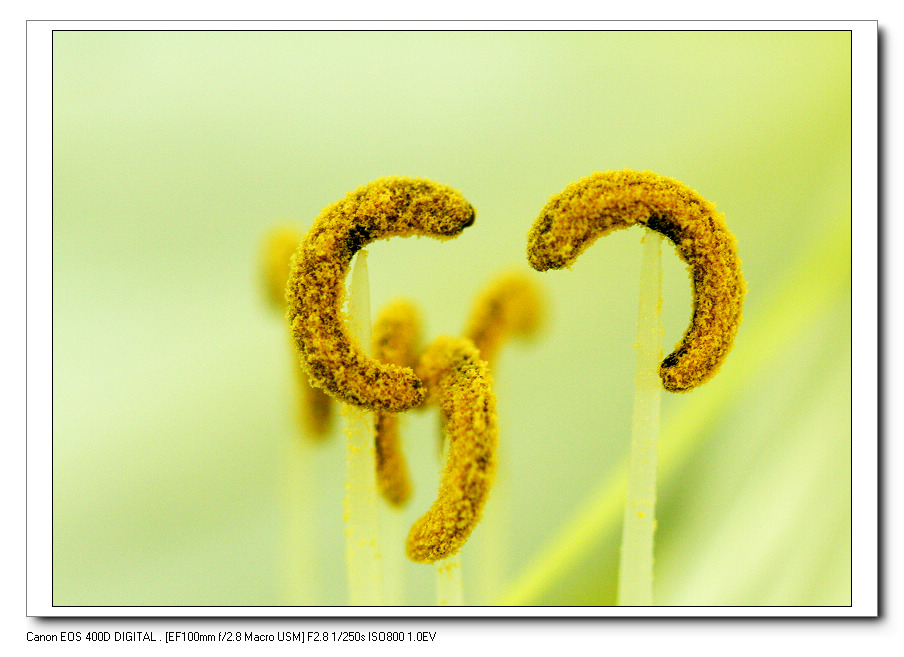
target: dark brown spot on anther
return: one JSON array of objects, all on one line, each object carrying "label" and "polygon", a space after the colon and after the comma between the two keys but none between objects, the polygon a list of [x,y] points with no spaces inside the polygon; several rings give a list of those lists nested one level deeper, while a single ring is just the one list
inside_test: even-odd
[{"label": "dark brown spot on anther", "polygon": [[663,235],[676,245],[680,244],[681,240],[681,227],[676,223],[667,217],[658,216],[654,216],[649,217],[646,223],[647,227]]},{"label": "dark brown spot on anther", "polygon": [[667,368],[672,367],[678,364],[679,360],[677,355],[674,353],[667,357],[662,361],[661,366]]},{"label": "dark brown spot on anther", "polygon": [[470,209],[469,215],[467,221],[463,225],[463,229],[471,226],[475,223],[476,217],[476,211],[473,207],[469,205]]},{"label": "dark brown spot on anther", "polygon": [[350,230],[346,241],[346,245],[350,255],[353,255],[367,244],[373,239],[373,234],[368,227],[361,225],[357,225]]},{"label": "dark brown spot on anther", "polygon": [[677,365],[683,356],[688,353],[688,348],[686,344],[680,344],[680,346],[662,361],[661,366],[667,368]]}]

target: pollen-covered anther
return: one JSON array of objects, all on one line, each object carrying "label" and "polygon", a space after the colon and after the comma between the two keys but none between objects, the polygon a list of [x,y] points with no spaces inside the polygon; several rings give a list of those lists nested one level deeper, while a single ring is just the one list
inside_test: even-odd
[{"label": "pollen-covered anther", "polygon": [[[416,365],[420,342],[420,319],[416,308],[411,301],[400,299],[390,303],[381,310],[374,322],[372,330],[372,352],[375,358],[383,362],[412,368]],[[399,506],[405,503],[410,497],[412,489],[407,467],[401,448],[399,432],[399,415],[379,410],[374,412],[377,487],[382,495],[389,503]]]},{"label": "pollen-covered anther", "polygon": [[410,529],[405,551],[412,560],[428,564],[453,555],[461,549],[479,521],[495,476],[498,439],[496,402],[488,366],[472,342],[465,338],[453,338],[443,336],[434,341],[422,355],[417,372],[439,404],[447,443],[446,465],[441,479],[438,497],[431,507]]},{"label": "pollen-covered anther", "polygon": [[354,254],[373,240],[420,235],[443,239],[454,238],[474,222],[475,211],[459,192],[425,179],[386,177],[362,186],[324,209],[304,238],[293,256],[286,294],[289,320],[301,363],[313,383],[346,403],[371,409],[400,412],[423,403],[423,387],[411,368],[381,362],[367,355],[348,330],[342,306],[346,296],[344,283]]},{"label": "pollen-covered anther", "polygon": [[523,272],[514,271],[504,273],[494,278],[480,294],[474,304],[463,335],[474,342],[484,360],[493,363],[501,347],[508,337],[528,338],[538,331],[543,319],[543,301],[537,285],[531,277]]},{"label": "pollen-covered anther", "polygon": [[746,290],[734,236],[729,231],[723,217],[712,204],[681,182],[649,171],[622,170],[598,172],[572,183],[548,201],[528,234],[527,256],[532,267],[539,271],[569,267],[597,238],[638,223],[667,237],[675,246],[679,256],[688,266],[693,288],[693,307],[690,325],[672,353],[661,362],[659,373],[665,389],[674,392],[686,392],[707,381],[718,371],[732,346],[740,323],[743,300]]}]

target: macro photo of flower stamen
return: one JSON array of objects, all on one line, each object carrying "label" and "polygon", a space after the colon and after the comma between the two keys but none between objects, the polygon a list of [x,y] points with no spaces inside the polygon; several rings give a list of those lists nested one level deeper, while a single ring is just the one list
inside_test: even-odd
[{"label": "macro photo of flower stamen", "polygon": [[532,608],[567,607],[594,616],[622,607],[722,609],[852,606],[852,362],[852,36],[850,30],[316,30],[59,30],[53,31],[52,406],[52,603],[56,608],[251,607],[339,615],[351,606],[389,614],[402,609],[480,607],[511,616]]}]

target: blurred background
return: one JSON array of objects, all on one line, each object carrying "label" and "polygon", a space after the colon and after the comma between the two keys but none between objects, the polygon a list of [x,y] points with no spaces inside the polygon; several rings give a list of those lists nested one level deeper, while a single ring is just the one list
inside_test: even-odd
[{"label": "blurred background", "polygon": [[[398,295],[415,300],[422,312],[425,338],[461,333],[477,293],[498,272],[526,266],[526,232],[549,197],[594,170],[644,168],[681,180],[717,205],[737,239],[749,290],[737,343],[718,376],[692,394],[663,394],[654,596],[657,605],[849,605],[851,581],[851,159],[851,42],[846,32],[55,32],[53,42],[53,596],[54,605],[343,605],[347,599],[342,513],[345,447],[340,420],[320,442],[302,433],[286,321],[267,302],[260,270],[262,241],[274,226],[308,227],[322,208],[360,185],[386,174],[425,177],[456,187],[477,208],[477,222],[456,240],[394,239],[368,247],[373,312]],[[545,330],[532,341],[507,344],[494,368],[500,423],[500,471],[485,517],[462,554],[466,602],[504,605],[614,605],[631,420],[641,228],[600,239],[568,270],[531,274],[546,298]],[[401,513],[380,510],[389,584],[398,605],[434,604],[434,569],[400,559],[408,529],[437,496],[436,411],[405,414],[404,438],[416,494]],[[679,340],[690,319],[690,284],[685,267],[667,242],[663,252],[665,349]]]}]

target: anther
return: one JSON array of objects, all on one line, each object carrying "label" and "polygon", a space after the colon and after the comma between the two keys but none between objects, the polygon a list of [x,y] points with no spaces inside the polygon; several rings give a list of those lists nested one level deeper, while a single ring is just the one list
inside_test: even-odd
[{"label": "anther", "polygon": [[431,399],[439,402],[447,444],[446,464],[441,480],[438,497],[431,507],[411,528],[405,548],[410,559],[422,563],[431,563],[453,555],[461,549],[479,521],[495,475],[498,438],[496,402],[488,367],[471,341],[464,338],[440,337],[431,344],[421,357],[417,370],[430,392]]},{"label": "anther", "polygon": [[[420,343],[420,321],[416,307],[408,300],[396,300],[384,307],[377,316],[372,327],[372,352],[375,358],[383,362],[412,368],[416,366]],[[377,410],[374,414],[377,486],[384,498],[393,505],[403,505],[411,496],[411,485],[405,460],[400,446],[399,427],[399,418],[397,414]]]},{"label": "anther", "polygon": [[425,179],[390,177],[380,179],[361,187],[324,209],[302,241],[293,257],[287,292],[288,315],[300,361],[314,384],[348,404],[400,413],[423,402],[424,392],[412,369],[381,362],[366,355],[348,331],[341,307],[346,297],[344,283],[356,250],[377,239],[420,235],[443,239],[454,238],[473,222],[474,210],[459,192]]},{"label": "anther", "polygon": [[534,334],[538,329],[542,321],[542,299],[537,286],[531,277],[521,272],[508,272],[500,275],[493,279],[477,298],[474,304],[463,336],[472,340],[479,351],[482,359],[492,363],[504,341],[510,336],[525,338]]},{"label": "anther", "polygon": [[682,260],[688,264],[693,286],[693,311],[690,325],[672,353],[660,365],[659,371],[664,387],[671,392],[686,392],[702,384],[716,373],[730,350],[739,326],[746,285],[741,273],[735,238],[728,230],[722,214],[694,190],[675,180],[647,171],[623,170],[592,174],[567,186],[565,190],[550,199],[529,231],[527,253],[531,266],[539,271],[569,267],[597,238],[638,223],[662,234],[674,244]]}]

